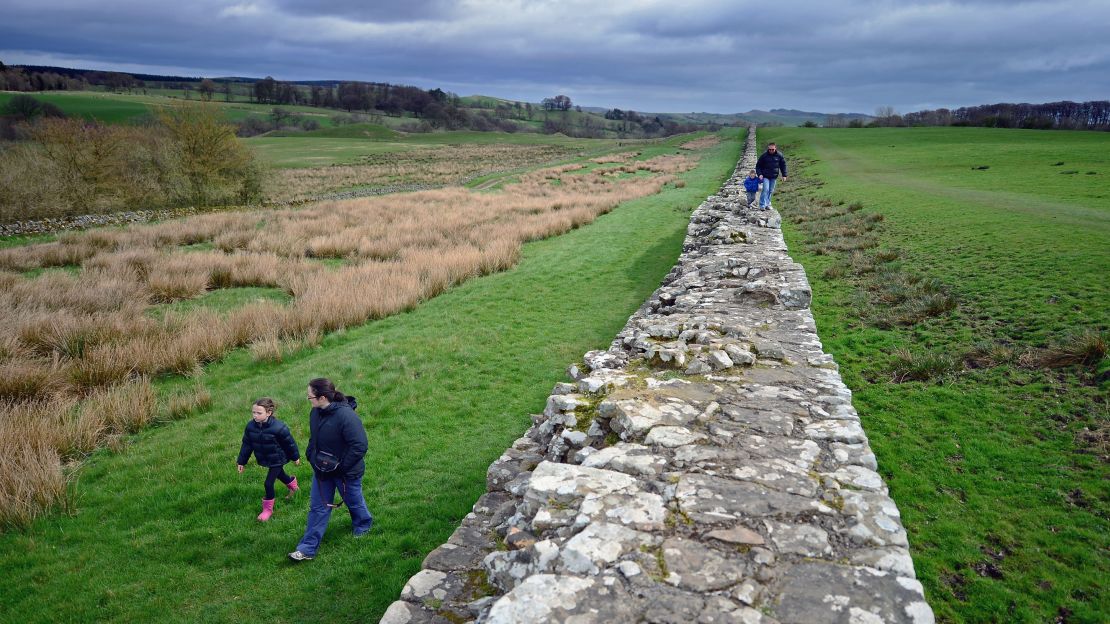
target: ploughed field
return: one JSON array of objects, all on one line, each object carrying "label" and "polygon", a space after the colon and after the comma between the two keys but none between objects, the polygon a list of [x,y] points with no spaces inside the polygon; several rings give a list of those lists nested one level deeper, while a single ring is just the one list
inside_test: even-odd
[{"label": "ploughed field", "polygon": [[791,255],[806,267],[814,290],[813,312],[826,350],[836,356],[908,532],[918,575],[940,622],[1098,622],[1110,614],[1110,519],[1110,407],[1110,362],[1105,355],[1110,325],[1110,133],[961,128],[853,129],[775,129],[760,131],[761,144],[776,139],[794,170],[772,202],[782,213]]},{"label": "ploughed field", "polygon": [[[0,254],[0,476],[0,567],[6,572],[0,602],[24,621],[235,621],[263,617],[276,621],[364,621],[378,618],[428,551],[444,541],[485,486],[485,468],[524,430],[567,364],[607,343],[668,271],[679,253],[689,212],[730,174],[741,145],[734,131],[722,140],[686,145],[688,137],[614,150],[613,142],[576,141],[573,151],[546,152],[558,139],[510,137],[521,158],[506,158],[503,144],[469,154],[470,162],[503,158],[473,191],[459,186],[278,208],[218,212],[151,224],[4,241]],[[274,518],[264,525],[255,522],[264,472],[253,465],[240,477],[233,466],[252,400],[272,395],[302,448],[307,441],[306,380],[325,375],[358,399],[370,438],[364,491],[377,523],[370,537],[351,541],[349,518],[337,513],[316,561],[295,567],[285,559],[303,530],[308,495],[289,505],[279,500]],[[288,466],[307,484],[309,468]],[[454,160],[467,146],[439,151]]]}]

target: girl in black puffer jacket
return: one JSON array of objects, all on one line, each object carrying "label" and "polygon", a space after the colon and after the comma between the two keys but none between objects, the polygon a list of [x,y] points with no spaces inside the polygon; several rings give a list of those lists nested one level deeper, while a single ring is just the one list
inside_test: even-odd
[{"label": "girl in black puffer jacket", "polygon": [[266,521],[272,516],[275,496],[274,485],[275,480],[280,480],[289,490],[287,500],[299,489],[296,478],[288,475],[284,470],[284,465],[291,460],[300,466],[300,454],[296,443],[287,425],[272,415],[276,406],[271,398],[261,398],[252,405],[252,420],[248,422],[244,431],[241,448],[237,462],[237,471],[241,474],[252,453],[259,465],[269,468],[265,483],[265,497],[262,501],[262,513],[256,518],[260,521]]}]

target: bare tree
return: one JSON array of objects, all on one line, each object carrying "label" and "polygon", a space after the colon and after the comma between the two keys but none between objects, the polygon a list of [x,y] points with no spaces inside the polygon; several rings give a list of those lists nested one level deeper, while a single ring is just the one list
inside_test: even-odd
[{"label": "bare tree", "polygon": [[201,81],[198,89],[202,97],[206,101],[211,101],[213,93],[215,92],[216,86],[212,80],[206,78]]}]

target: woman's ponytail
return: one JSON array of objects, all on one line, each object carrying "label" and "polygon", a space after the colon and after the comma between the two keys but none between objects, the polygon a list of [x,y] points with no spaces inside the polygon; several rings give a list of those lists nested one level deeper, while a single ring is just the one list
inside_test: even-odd
[{"label": "woman's ponytail", "polygon": [[339,403],[346,402],[347,397],[336,389],[332,381],[326,378],[317,378],[310,381],[308,385],[316,396],[323,397],[332,403]]}]

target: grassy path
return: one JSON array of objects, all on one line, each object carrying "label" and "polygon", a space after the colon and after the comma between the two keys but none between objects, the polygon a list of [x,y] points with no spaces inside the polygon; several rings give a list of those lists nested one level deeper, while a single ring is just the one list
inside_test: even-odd
[{"label": "grassy path", "polygon": [[[793,164],[806,164],[776,195],[793,257],[806,267],[814,289],[813,310],[825,348],[836,356],[906,526],[918,574],[940,622],[1100,622],[1110,613],[1110,479],[1105,438],[1110,434],[1109,382],[1099,382],[1090,368],[1036,369],[1012,360],[977,369],[962,368],[926,381],[892,383],[895,350],[963,359],[974,347],[986,345],[1018,353],[1043,348],[1066,336],[1085,331],[1110,332],[1110,134],[945,128],[929,129],[826,130],[778,129],[761,131],[761,141],[777,140]],[[884,218],[878,232],[879,248],[896,252],[901,270],[942,282],[959,301],[955,310],[910,326],[881,329],[868,322],[869,292],[883,277],[873,274],[825,275],[825,269],[852,262],[847,254],[816,255],[808,245],[806,227],[790,223],[792,212],[821,199],[863,203],[863,214],[878,213]],[[798,180],[824,183],[799,193]]]},{"label": "grassy path", "polygon": [[[78,474],[76,515],[39,521],[27,532],[0,534],[1,621],[184,621],[375,622],[428,551],[443,542],[485,487],[485,469],[529,424],[529,413],[541,410],[552,383],[562,380],[564,367],[590,349],[604,347],[669,270],[680,251],[690,210],[726,178],[738,157],[740,143],[732,139],[711,150],[699,168],[684,175],[687,186],[626,204],[590,225],[562,236],[525,245],[523,261],[513,270],[470,281],[406,313],[327,337],[319,348],[302,353],[281,365],[257,365],[241,350],[206,371],[203,381],[213,395],[213,406],[204,413],[141,433],[121,453],[98,452]],[[315,562],[293,566],[285,558],[303,531],[308,495],[288,506],[279,499],[274,518],[264,526],[256,522],[263,471],[252,465],[242,478],[234,472],[235,453],[251,400],[261,395],[273,396],[300,444],[308,442],[304,382],[315,376],[333,377],[341,390],[357,396],[370,439],[364,490],[377,524],[369,537],[352,541],[349,516],[337,513]],[[307,482],[311,473],[304,465],[293,472]],[[658,146],[644,150],[647,156],[675,148]],[[190,380],[164,382],[166,392]]]}]

